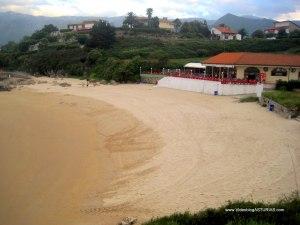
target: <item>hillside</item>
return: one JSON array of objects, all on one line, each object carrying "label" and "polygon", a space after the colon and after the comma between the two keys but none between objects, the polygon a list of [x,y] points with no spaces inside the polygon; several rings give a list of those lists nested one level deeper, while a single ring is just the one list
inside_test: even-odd
[{"label": "hillside", "polygon": [[216,26],[223,23],[229,26],[233,29],[237,31],[242,28],[246,29],[248,33],[252,33],[256,30],[258,29],[263,30],[272,26],[275,21],[270,19],[247,16],[237,16],[229,13],[218,19],[214,24]]},{"label": "hillside", "polygon": [[[44,25],[48,24],[52,24],[60,28],[66,28],[68,24],[73,23],[81,22],[84,20],[88,20],[90,19],[97,20],[101,18],[97,17],[91,17],[71,16],[55,17],[35,16],[17,13],[11,12],[0,12],[0,46],[10,41],[17,41],[21,40],[23,36],[27,35],[31,35],[35,31],[41,29]],[[103,18],[104,19],[109,21],[113,25],[117,27],[121,25],[123,21],[124,17],[113,17],[107,18]]]}]

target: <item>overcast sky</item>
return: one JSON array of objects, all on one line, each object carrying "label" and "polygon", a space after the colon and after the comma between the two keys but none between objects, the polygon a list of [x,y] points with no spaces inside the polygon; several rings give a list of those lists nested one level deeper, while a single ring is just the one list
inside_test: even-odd
[{"label": "overcast sky", "polygon": [[262,17],[271,18],[279,20],[300,20],[300,0],[0,0],[0,11],[10,11],[24,13],[33,15],[56,16],[70,15],[91,16],[121,16],[130,11],[134,12],[138,15],[144,15],[146,8],[150,7],[154,9],[154,14],[160,17],[165,16],[171,18],[199,17],[209,19],[216,19],[227,13],[232,13],[238,15],[252,15]]}]

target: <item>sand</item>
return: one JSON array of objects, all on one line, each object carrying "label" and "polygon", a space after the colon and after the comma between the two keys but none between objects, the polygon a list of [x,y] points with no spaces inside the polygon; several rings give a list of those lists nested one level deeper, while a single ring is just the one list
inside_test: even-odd
[{"label": "sand", "polygon": [[[269,112],[255,103],[239,103],[235,97],[210,96],[197,93],[154,87],[150,85],[128,85],[85,87],[81,85],[82,81],[71,79],[64,79],[73,85],[66,88],[51,84],[53,80],[41,78],[49,83],[37,84],[23,90],[0,95],[1,113],[0,111],[1,147],[1,174],[3,178],[0,184],[1,195],[0,223],[11,224],[51,224],[92,224],[114,224],[126,215],[136,217],[141,221],[157,216],[188,210],[195,211],[208,207],[219,206],[228,200],[241,199],[273,201],[300,188],[300,125],[298,121],[285,119],[274,113]],[[70,154],[76,148],[76,154]],[[4,129],[10,131],[2,134]],[[13,123],[17,118],[19,122]]]}]

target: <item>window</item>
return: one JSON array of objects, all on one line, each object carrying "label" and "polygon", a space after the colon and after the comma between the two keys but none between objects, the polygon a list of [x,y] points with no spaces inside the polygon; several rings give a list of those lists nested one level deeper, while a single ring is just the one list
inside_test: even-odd
[{"label": "window", "polygon": [[257,80],[259,79],[259,75],[260,71],[258,68],[254,67],[249,67],[245,69],[244,73],[244,77],[249,80]]},{"label": "window", "polygon": [[271,73],[271,76],[287,76],[287,70],[284,68],[278,67],[274,69],[273,69]]}]

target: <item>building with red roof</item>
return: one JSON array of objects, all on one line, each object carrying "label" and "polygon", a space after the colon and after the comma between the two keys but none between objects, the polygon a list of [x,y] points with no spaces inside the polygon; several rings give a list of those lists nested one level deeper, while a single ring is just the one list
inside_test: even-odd
[{"label": "building with red roof", "polygon": [[211,29],[212,38],[214,39],[221,40],[241,40],[241,35],[231,29],[230,27],[225,25],[226,24],[221,24],[217,27],[215,27]]},{"label": "building with red roof", "polygon": [[234,52],[232,53],[221,53],[206,60],[202,63],[206,66],[206,73],[214,76],[233,77],[241,79],[259,80],[262,73],[266,78],[266,83],[274,83],[278,80],[296,80],[300,79],[300,55],[283,54],[261,53],[239,52]]}]

